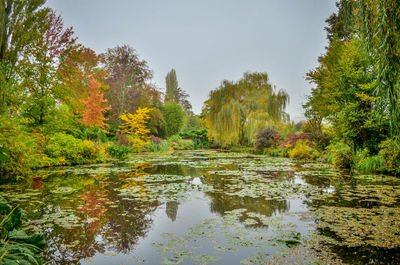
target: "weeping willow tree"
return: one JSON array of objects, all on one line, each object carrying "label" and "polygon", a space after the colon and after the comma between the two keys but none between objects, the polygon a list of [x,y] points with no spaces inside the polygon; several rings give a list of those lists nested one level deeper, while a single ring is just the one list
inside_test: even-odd
[{"label": "weeping willow tree", "polygon": [[383,114],[388,113],[390,117],[390,122],[392,134],[396,136],[400,136],[400,42],[400,0],[358,0],[358,24],[361,35],[367,46],[369,54],[372,56],[377,74],[378,83],[376,92],[379,97],[378,106]]},{"label": "weeping willow tree", "polygon": [[213,138],[223,145],[246,145],[253,144],[255,139],[255,135],[261,130],[268,126],[274,126],[282,122],[289,120],[288,114],[284,111],[289,100],[288,94],[283,89],[276,92],[274,88],[268,81],[268,75],[265,73],[259,73],[245,73],[242,79],[237,82],[234,82],[225,80],[219,88],[210,92],[210,95],[203,108],[203,115],[205,123],[209,130],[209,136]]}]

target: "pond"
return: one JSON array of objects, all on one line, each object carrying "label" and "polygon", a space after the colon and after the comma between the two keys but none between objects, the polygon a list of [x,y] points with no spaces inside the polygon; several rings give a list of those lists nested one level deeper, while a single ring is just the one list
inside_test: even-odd
[{"label": "pond", "polygon": [[11,184],[0,186],[1,195],[14,204],[18,203],[25,210],[30,221],[27,230],[43,233],[48,241],[44,255],[49,264],[210,264],[397,264],[400,260],[400,179],[391,176],[353,175],[335,170],[329,165],[249,154],[208,151],[184,151],[163,155],[137,155],[132,160],[121,163],[59,168],[37,171],[33,181],[24,185]]}]

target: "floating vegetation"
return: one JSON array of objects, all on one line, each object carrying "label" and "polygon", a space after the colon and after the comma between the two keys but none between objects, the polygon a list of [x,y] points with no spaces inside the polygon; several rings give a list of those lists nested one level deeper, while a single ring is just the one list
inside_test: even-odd
[{"label": "floating vegetation", "polygon": [[145,175],[133,178],[129,178],[130,180],[148,182],[173,182],[190,180],[191,178],[190,176],[186,176],[170,175],[166,175],[156,174],[154,175]]},{"label": "floating vegetation", "polygon": [[[49,244],[44,253],[47,262],[78,264],[83,260],[96,262],[103,255],[113,263],[145,262],[167,264],[230,264],[234,263],[253,264],[339,264],[343,261],[352,264],[366,264],[370,263],[395,264],[400,257],[400,178],[381,175],[345,175],[326,164],[294,161],[286,158],[273,158],[262,155],[209,151],[186,151],[182,152],[172,152],[168,155],[144,154],[137,155],[127,162],[111,164],[68,167],[40,171],[40,177],[22,186],[11,184],[0,186],[0,193],[9,201],[24,208],[31,222],[23,228],[29,232],[41,230]],[[123,252],[127,257],[125,262],[116,260]],[[143,250],[151,244],[154,251]]]},{"label": "floating vegetation", "polygon": [[330,171],[334,170],[334,169],[333,165],[329,164],[321,163],[306,163],[301,165],[303,168],[319,170],[325,170]]},{"label": "floating vegetation", "polygon": [[335,233],[336,237],[333,237],[328,241],[333,244],[350,247],[367,246],[386,248],[400,248],[400,208],[395,208],[382,206],[378,208],[373,208],[369,209],[365,208],[331,207],[324,206],[315,211],[315,215],[321,220],[317,225],[318,228],[324,229],[328,228],[330,231]]},{"label": "floating vegetation", "polygon": [[300,171],[296,172],[297,175],[308,176],[338,176],[339,174],[339,173],[335,171],[323,170],[325,171],[317,170],[312,170],[308,171]]}]

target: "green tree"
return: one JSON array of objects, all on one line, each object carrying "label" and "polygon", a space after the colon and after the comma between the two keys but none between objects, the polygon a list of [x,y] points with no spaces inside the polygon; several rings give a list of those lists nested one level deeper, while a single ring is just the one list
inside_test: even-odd
[{"label": "green tree", "polygon": [[186,122],[184,129],[185,130],[199,130],[203,128],[202,123],[200,117],[196,115],[191,115],[193,116],[188,116]]},{"label": "green tree", "polygon": [[61,17],[52,12],[49,17],[48,22],[48,27],[44,35],[35,44],[30,53],[25,56],[21,61],[20,74],[22,81],[19,85],[24,88],[26,92],[24,100],[23,109],[24,116],[27,117],[32,125],[42,125],[51,119],[51,113],[55,108],[56,104],[61,102],[66,97],[67,92],[62,85],[62,79],[59,74],[59,70],[63,63],[77,46],[75,43],[76,39],[72,37],[73,33],[72,28],[65,29]]},{"label": "green tree", "polygon": [[186,91],[179,87],[178,83],[175,69],[173,69],[167,74],[166,79],[166,89],[165,102],[170,102],[170,101],[178,103],[184,110],[188,115],[193,115],[192,110],[192,106],[189,100],[189,96]]},{"label": "green tree", "polygon": [[372,57],[373,65],[377,72],[377,81],[376,91],[379,98],[377,102],[381,114],[384,115],[387,111],[390,116],[390,125],[393,135],[399,135],[400,133],[400,48],[400,1],[396,0],[358,0],[358,18],[359,32],[366,44],[369,53]]},{"label": "green tree", "polygon": [[237,82],[234,82],[225,80],[219,88],[210,92],[209,99],[205,102],[202,115],[209,130],[209,136],[213,138],[218,142],[224,145],[236,145],[234,144],[246,145],[253,144],[255,140],[255,135],[262,129],[288,120],[288,114],[284,112],[289,97],[284,90],[275,91],[274,87],[269,83],[267,73],[245,73],[242,79]]},{"label": "green tree", "polygon": [[180,105],[179,105],[175,102],[166,102],[163,107],[163,111],[165,122],[165,132],[167,137],[177,134],[180,132],[184,124],[185,118],[185,113]]},{"label": "green tree", "polygon": [[18,90],[14,80],[19,79],[15,76],[19,58],[23,57],[25,54],[29,53],[35,42],[42,37],[48,26],[48,17],[50,9],[42,7],[46,0],[0,0],[0,113],[4,113],[10,106],[18,107],[22,100],[20,98],[22,90]]},{"label": "green tree", "polygon": [[368,148],[371,152],[376,153],[378,149],[379,142],[383,140],[387,134],[388,120],[385,116],[377,117],[375,106],[378,99],[375,95],[374,90],[376,86],[376,73],[371,67],[372,63],[370,58],[363,48],[361,38],[354,37],[349,40],[340,40],[336,38],[332,40],[325,55],[319,58],[320,65],[315,69],[307,73],[307,79],[316,85],[312,90],[304,107],[305,107],[305,116],[309,119],[310,123],[313,128],[312,133],[318,135],[322,135],[322,122],[325,121],[330,125],[333,135],[337,141],[344,141],[351,145],[354,149]]},{"label": "green tree", "polygon": [[172,101],[177,102],[179,101],[178,84],[176,73],[175,69],[172,69],[166,76],[165,81],[166,79],[166,88],[165,101],[167,102]]}]

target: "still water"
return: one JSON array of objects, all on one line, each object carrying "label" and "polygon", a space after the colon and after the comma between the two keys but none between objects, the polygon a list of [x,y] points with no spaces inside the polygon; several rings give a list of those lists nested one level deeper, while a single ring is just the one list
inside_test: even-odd
[{"label": "still water", "polygon": [[400,264],[400,179],[389,176],[351,175],[347,172],[338,172],[329,165],[256,155],[207,151],[174,152],[168,155],[139,155],[123,163],[60,168],[37,171],[33,181],[24,185],[0,185],[1,195],[26,210],[30,222],[26,230],[44,233],[47,241],[44,257],[49,264],[108,264],[392,264]]}]

